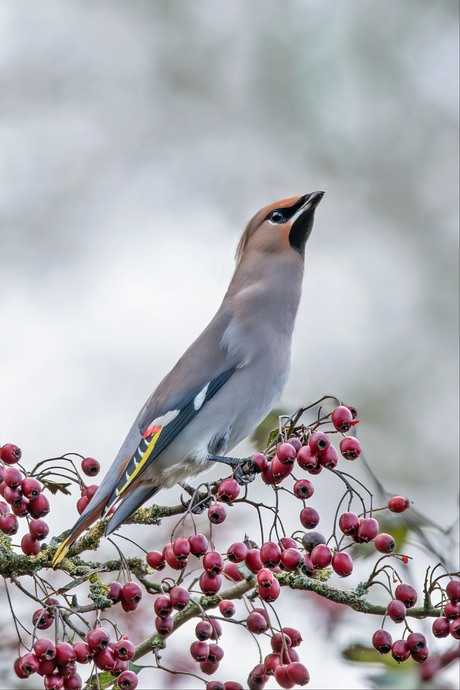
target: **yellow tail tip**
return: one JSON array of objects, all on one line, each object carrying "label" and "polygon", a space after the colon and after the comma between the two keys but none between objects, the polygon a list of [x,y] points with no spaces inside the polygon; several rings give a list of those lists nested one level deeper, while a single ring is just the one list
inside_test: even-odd
[{"label": "yellow tail tip", "polygon": [[63,560],[70,548],[71,544],[68,543],[70,538],[68,536],[60,545],[53,556],[52,565],[54,567],[60,563]]}]

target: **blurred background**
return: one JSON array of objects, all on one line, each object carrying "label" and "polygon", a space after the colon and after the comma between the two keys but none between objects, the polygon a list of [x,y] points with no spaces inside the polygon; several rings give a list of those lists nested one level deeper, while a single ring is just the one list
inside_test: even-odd
[{"label": "blurred background", "polygon": [[[25,465],[71,450],[96,457],[107,468],[144,400],[214,314],[231,276],[236,245],[247,220],[262,206],[280,198],[323,188],[325,193],[307,249],[304,294],[296,327],[291,375],[279,407],[289,412],[329,392],[357,407],[361,421],[359,432],[370,465],[388,490],[409,495],[417,507],[445,527],[455,522],[458,491],[458,5],[455,0],[346,0],[234,0],[230,2],[162,0],[41,1],[1,0],[0,15],[0,443],[13,442],[22,447]],[[315,639],[308,664],[314,688],[372,688],[362,668],[340,660],[340,643],[327,650],[325,639]],[[70,527],[76,515],[74,504],[65,503],[66,525],[55,507],[54,532]],[[155,675],[143,673],[139,687],[164,687]],[[20,687],[41,687],[32,679]]]}]

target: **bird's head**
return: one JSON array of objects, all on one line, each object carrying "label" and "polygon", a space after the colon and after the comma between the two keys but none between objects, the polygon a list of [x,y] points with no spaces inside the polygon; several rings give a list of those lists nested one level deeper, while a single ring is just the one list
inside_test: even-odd
[{"label": "bird's head", "polygon": [[303,258],[306,243],[310,235],[313,225],[315,209],[324,195],[324,191],[317,191],[303,195],[287,198],[271,204],[258,211],[249,222],[240,240],[237,250],[237,261],[239,262],[247,252],[258,251],[269,253],[278,253],[284,251],[295,252]]}]

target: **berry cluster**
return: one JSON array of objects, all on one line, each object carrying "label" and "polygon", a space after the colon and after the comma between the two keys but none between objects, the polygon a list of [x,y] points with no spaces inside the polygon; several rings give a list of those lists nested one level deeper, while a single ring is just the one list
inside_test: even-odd
[{"label": "berry cluster", "polygon": [[94,663],[97,669],[108,672],[117,679],[117,686],[122,690],[135,690],[138,684],[138,679],[136,674],[129,670],[129,661],[134,657],[135,649],[133,644],[126,636],[112,641],[109,632],[101,626],[89,631],[86,636],[86,641],[79,641],[72,644],[65,641],[55,643],[47,638],[37,639],[31,651],[16,659],[14,666],[15,673],[19,678],[24,679],[36,673],[42,676],[45,690],[81,690],[83,682],[77,671],[77,663],[82,664]]}]

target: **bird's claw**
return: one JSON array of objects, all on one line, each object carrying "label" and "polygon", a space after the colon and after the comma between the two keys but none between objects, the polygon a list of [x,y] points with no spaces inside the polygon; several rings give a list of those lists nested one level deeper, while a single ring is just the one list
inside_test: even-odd
[{"label": "bird's claw", "polygon": [[251,458],[246,458],[241,461],[234,469],[233,476],[240,486],[244,486],[250,483],[255,480],[256,476],[260,471],[256,463],[253,462]]},{"label": "bird's claw", "polygon": [[193,514],[198,515],[202,514],[211,504],[212,500],[212,496],[207,493],[203,493],[195,492],[190,500],[185,501],[182,495],[180,500],[182,504],[187,510]]}]

